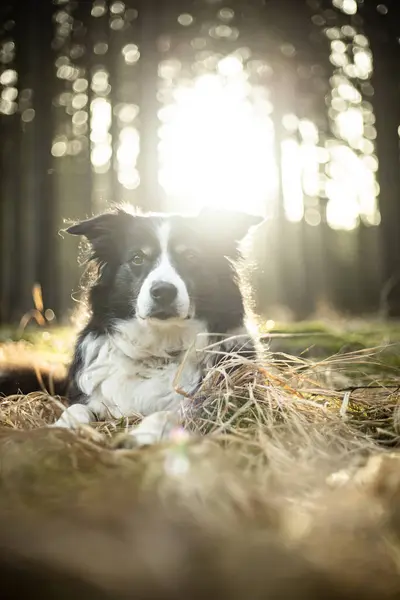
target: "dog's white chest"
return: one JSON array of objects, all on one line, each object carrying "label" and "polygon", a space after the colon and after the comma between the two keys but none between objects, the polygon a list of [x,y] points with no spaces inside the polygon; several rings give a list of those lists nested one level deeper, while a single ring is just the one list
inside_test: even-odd
[{"label": "dog's white chest", "polygon": [[145,416],[159,411],[179,409],[183,396],[174,390],[178,386],[189,393],[195,389],[200,377],[200,370],[194,365],[185,368],[181,378],[177,378],[179,363],[170,363],[160,367],[140,369],[140,373],[136,372],[134,366],[126,368],[122,365],[109,365],[109,370],[105,379],[93,390],[87,406],[97,415],[101,417],[111,417],[115,418],[137,414]]},{"label": "dog's white chest", "polygon": [[137,414],[145,416],[159,411],[170,410],[177,411],[185,397],[175,390],[179,388],[189,394],[193,392],[201,378],[201,371],[197,353],[194,347],[181,366],[182,356],[178,359],[167,359],[155,356],[147,359],[135,358],[134,350],[127,356],[125,347],[115,343],[115,339],[105,337],[94,341],[89,341],[84,348],[84,364],[77,381],[80,388],[88,398],[87,407],[100,418],[113,418],[128,417]]}]

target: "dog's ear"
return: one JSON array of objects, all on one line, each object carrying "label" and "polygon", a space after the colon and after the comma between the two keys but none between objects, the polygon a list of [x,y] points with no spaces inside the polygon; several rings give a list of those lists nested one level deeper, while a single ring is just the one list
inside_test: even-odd
[{"label": "dog's ear", "polygon": [[112,213],[106,213],[77,223],[67,228],[66,232],[72,235],[77,235],[86,237],[90,242],[103,235],[108,234],[115,229],[118,220],[118,214]]},{"label": "dog's ear", "polygon": [[214,209],[206,207],[200,211],[199,217],[205,232],[213,238],[214,242],[219,244],[220,246],[224,246],[226,255],[231,256],[236,254],[239,242],[244,239],[251,227],[258,225],[265,220],[262,216],[237,211],[218,209]]},{"label": "dog's ear", "polygon": [[221,233],[226,232],[236,241],[242,240],[246,235],[251,227],[256,226],[265,220],[261,215],[255,215],[244,212],[219,209],[213,209],[209,207],[206,207],[201,210],[200,215],[201,219],[209,226],[220,231]]},{"label": "dog's ear", "polygon": [[118,250],[120,246],[122,232],[122,221],[120,213],[106,213],[77,223],[67,228],[66,232],[72,235],[79,236],[84,236],[89,242],[92,249],[92,258],[107,262],[117,258]]}]

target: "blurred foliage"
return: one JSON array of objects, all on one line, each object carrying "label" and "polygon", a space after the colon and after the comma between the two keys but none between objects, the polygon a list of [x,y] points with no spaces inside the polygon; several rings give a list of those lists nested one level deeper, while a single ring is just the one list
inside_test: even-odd
[{"label": "blurred foliage", "polygon": [[[310,317],[319,299],[329,297],[336,308],[354,313],[375,312],[382,303],[388,315],[400,316],[398,273],[400,226],[398,155],[399,87],[394,74],[399,56],[398,2],[342,0],[200,0],[159,2],[155,0],[53,0],[6,1],[0,9],[0,118],[2,130],[0,204],[1,211],[0,322],[15,321],[28,310],[32,285],[41,283],[46,304],[61,320],[71,308],[71,291],[78,288],[79,272],[75,262],[77,243],[57,236],[64,219],[83,217],[108,207],[112,201],[129,202],[151,210],[193,210],[205,204],[268,214],[273,218],[277,241],[273,257],[280,275],[275,287],[279,300],[300,319]],[[257,283],[261,308],[269,307],[268,282],[261,267]],[[259,262],[270,262],[265,239],[258,242]]]}]

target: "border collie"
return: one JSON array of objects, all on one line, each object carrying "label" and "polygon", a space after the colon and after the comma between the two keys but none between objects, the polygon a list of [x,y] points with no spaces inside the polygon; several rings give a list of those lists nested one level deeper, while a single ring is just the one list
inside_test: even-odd
[{"label": "border collie", "polygon": [[[90,261],[95,269],[95,279],[88,292],[90,319],[78,337],[72,362],[69,370],[67,395],[69,406],[53,426],[72,428],[106,418],[130,417],[138,414],[144,417],[140,425],[131,431],[137,444],[151,443],[166,436],[177,423],[185,404],[185,396],[192,396],[200,385],[207,369],[231,351],[253,356],[256,350],[250,338],[233,337],[245,332],[245,308],[235,264],[240,257],[238,245],[251,228],[262,221],[261,217],[229,211],[204,210],[195,216],[163,214],[139,214],[121,208],[75,224],[67,229],[69,234],[86,237],[91,249]],[[217,353],[202,352],[213,342],[220,344]]]}]

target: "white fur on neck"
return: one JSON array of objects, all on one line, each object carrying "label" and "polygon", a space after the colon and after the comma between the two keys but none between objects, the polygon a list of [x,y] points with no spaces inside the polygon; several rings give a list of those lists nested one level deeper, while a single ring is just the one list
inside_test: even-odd
[{"label": "white fur on neck", "polygon": [[197,352],[207,345],[207,335],[197,335],[206,333],[206,326],[199,320],[178,321],[174,323],[157,325],[134,319],[128,322],[118,322],[114,333],[95,337],[90,333],[82,343],[81,350],[83,362],[83,367],[77,378],[78,386],[88,398],[87,407],[99,418],[116,418],[133,416],[137,414],[145,416],[160,411],[168,410],[179,411],[184,397],[175,391],[174,384],[181,363],[186,352],[185,364],[178,382],[179,387],[189,393],[197,386],[201,376],[200,357]]}]

